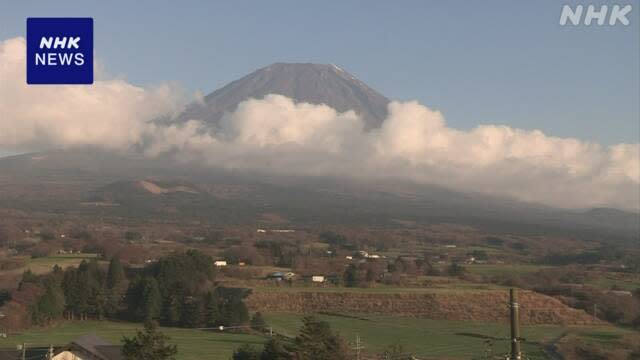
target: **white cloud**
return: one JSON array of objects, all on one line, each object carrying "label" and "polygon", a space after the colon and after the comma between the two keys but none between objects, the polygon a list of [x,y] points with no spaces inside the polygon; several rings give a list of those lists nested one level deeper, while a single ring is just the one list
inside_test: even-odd
[{"label": "white cloud", "polygon": [[120,149],[139,141],[141,135],[145,130],[145,122],[176,108],[175,91],[166,85],[151,89],[145,89],[131,85],[123,80],[97,80],[92,86],[53,86],[49,85],[33,86],[26,85],[25,64],[25,38],[15,38],[0,42],[0,146],[17,148],[38,149],[84,145],[96,145],[111,149]]},{"label": "white cloud", "polygon": [[165,125],[150,123],[150,119],[177,107],[171,88],[142,89],[120,80],[102,80],[90,87],[35,87],[24,85],[24,39],[13,39],[0,43],[0,148],[22,147],[95,145],[113,149],[123,149],[144,144],[143,150],[149,157],[170,152],[179,160],[194,161],[208,165],[291,174],[361,177],[396,177],[458,189],[500,195],[562,207],[609,206],[636,209],[640,208],[640,144],[620,144],[608,147],[575,139],[549,136],[539,131],[526,131],[505,126],[483,125],[469,131],[463,131],[448,127],[442,114],[416,102],[390,103],[388,117],[379,129],[364,132],[362,120],[352,111],[340,113],[327,106],[298,103],[279,95],[270,95],[261,100],[244,101],[233,114],[227,114],[215,134],[197,118],[182,124]]}]

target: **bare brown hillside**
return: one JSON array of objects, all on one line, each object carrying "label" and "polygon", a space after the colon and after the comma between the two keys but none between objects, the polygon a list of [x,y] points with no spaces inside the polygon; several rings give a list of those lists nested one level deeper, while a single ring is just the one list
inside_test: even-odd
[{"label": "bare brown hillside", "polygon": [[[405,293],[399,294],[340,292],[278,291],[274,292],[262,289],[256,289],[246,302],[252,310],[267,312],[290,312],[303,313],[324,312],[395,315],[447,320],[502,322],[508,322],[508,294],[504,291],[489,290],[485,291],[441,293]],[[520,321],[525,324],[548,324],[581,325],[600,323],[600,321],[581,310],[571,308],[554,298],[528,291],[520,291],[521,312]]]}]

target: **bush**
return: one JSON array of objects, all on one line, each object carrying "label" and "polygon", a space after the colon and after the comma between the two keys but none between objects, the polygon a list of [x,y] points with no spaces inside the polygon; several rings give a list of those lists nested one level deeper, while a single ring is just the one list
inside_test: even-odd
[{"label": "bush", "polygon": [[252,346],[247,344],[245,344],[235,350],[232,356],[232,360],[260,360],[261,352]]},{"label": "bush", "polygon": [[467,269],[464,267],[455,262],[453,262],[447,269],[447,274],[450,276],[460,276],[467,272]]}]

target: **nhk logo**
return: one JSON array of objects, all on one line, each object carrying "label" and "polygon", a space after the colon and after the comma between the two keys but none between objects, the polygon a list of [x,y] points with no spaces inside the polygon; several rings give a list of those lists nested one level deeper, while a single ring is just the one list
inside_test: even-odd
[{"label": "nhk logo", "polygon": [[[629,25],[629,20],[627,16],[632,10],[632,6],[630,5],[623,6],[615,5],[610,8],[606,5],[602,5],[598,10],[595,5],[590,5],[586,8],[582,5],[578,5],[573,8],[568,5],[564,5],[561,12],[559,23],[560,25],[565,26],[569,22],[575,26],[582,25],[590,26],[594,21],[599,27],[606,23],[610,26],[614,26],[619,23],[626,26]],[[608,16],[608,22],[606,21]]]},{"label": "nhk logo", "polygon": [[[72,63],[78,66],[82,66],[84,63],[84,54],[80,52],[74,53],[46,52],[35,53],[36,59],[36,65],[71,65]],[[42,49],[79,49],[78,41],[82,38],[78,37],[69,38],[65,37],[59,38],[47,37],[42,37],[39,48]]]},{"label": "nhk logo", "polygon": [[93,20],[89,18],[27,18],[27,84],[93,84]]}]

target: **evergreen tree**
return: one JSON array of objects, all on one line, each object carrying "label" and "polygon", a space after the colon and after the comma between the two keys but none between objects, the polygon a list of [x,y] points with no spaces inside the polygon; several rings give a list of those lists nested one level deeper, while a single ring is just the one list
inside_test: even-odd
[{"label": "evergreen tree", "polygon": [[125,283],[126,277],[121,263],[118,257],[114,256],[111,260],[109,266],[106,279],[106,295],[107,297],[105,307],[105,312],[107,316],[115,316],[119,311],[122,298],[125,288]]},{"label": "evergreen tree", "polygon": [[146,322],[143,331],[138,331],[136,336],[131,338],[123,337],[122,342],[123,343],[122,354],[125,360],[174,360],[177,353],[177,346],[168,344],[170,338],[158,331],[157,326],[154,322]]},{"label": "evergreen tree", "polygon": [[141,319],[144,321],[149,321],[158,318],[160,314],[161,298],[157,282],[154,278],[144,278],[142,286],[142,296]]},{"label": "evergreen tree", "polygon": [[65,298],[67,312],[70,319],[75,319],[76,316],[83,320],[88,310],[88,293],[86,287],[87,285],[80,273],[79,268],[73,268],[69,267],[65,272],[63,276],[62,287]]},{"label": "evergreen tree", "polygon": [[171,295],[165,296],[162,304],[161,313],[161,317],[162,321],[166,324],[177,325],[180,321],[183,310],[183,304],[182,299],[184,298],[180,292]]},{"label": "evergreen tree", "polygon": [[219,302],[217,298],[213,293],[209,291],[205,294],[203,299],[204,309],[204,321],[205,325],[209,327],[214,326],[220,325],[220,320],[221,316],[219,306]]},{"label": "evergreen tree", "polygon": [[345,271],[343,276],[344,280],[344,283],[346,287],[354,287],[358,285],[357,273],[357,269],[355,265],[351,264],[350,264]]},{"label": "evergreen tree", "polygon": [[27,270],[23,272],[22,278],[18,286],[18,290],[22,290],[24,285],[29,283],[36,284],[37,284],[39,280],[37,275],[36,275],[29,269],[27,269]]},{"label": "evergreen tree", "polygon": [[107,299],[106,292],[104,287],[105,281],[105,275],[99,266],[97,259],[93,258],[88,262],[83,261],[78,268],[81,289],[87,294],[86,307],[84,310],[85,316],[91,316],[100,320],[105,314]]},{"label": "evergreen tree", "polygon": [[190,297],[183,300],[182,305],[182,310],[180,322],[181,326],[192,328],[202,326],[204,323],[204,307],[202,299],[195,297]]},{"label": "evergreen tree", "polygon": [[245,344],[234,351],[231,360],[261,360],[261,353],[251,345]]},{"label": "evergreen tree", "polygon": [[47,325],[52,321],[61,317],[65,307],[64,300],[64,295],[59,285],[53,281],[48,281],[45,285],[45,291],[31,309],[32,318],[35,323],[41,325]]},{"label": "evergreen tree", "polygon": [[138,277],[131,282],[126,294],[125,301],[127,307],[127,311],[132,318],[138,321],[146,321],[158,319],[160,315],[161,305],[161,298],[157,282],[153,277],[146,277],[142,278]]},{"label": "evergreen tree", "polygon": [[111,260],[109,264],[107,275],[106,284],[108,289],[115,289],[119,287],[125,280],[125,276],[124,269],[118,257],[114,256]]},{"label": "evergreen tree", "polygon": [[265,343],[263,351],[260,357],[260,360],[288,360],[293,358],[291,356],[284,346],[279,340],[275,339],[271,339]]},{"label": "evergreen tree", "polygon": [[249,312],[247,307],[243,300],[249,293],[248,289],[219,287],[215,289],[216,296],[218,300],[220,312],[220,316],[219,321],[220,325],[229,326],[235,326],[245,324],[249,321]]},{"label": "evergreen tree", "polygon": [[348,357],[348,350],[345,342],[340,336],[333,334],[328,323],[323,321],[318,320],[312,316],[308,316],[303,319],[303,325],[298,336],[294,339],[294,351],[296,359],[331,360],[346,360]]},{"label": "evergreen tree", "polygon": [[264,318],[260,312],[255,312],[250,321],[250,325],[252,329],[256,331],[265,332],[268,327],[268,326]]}]

